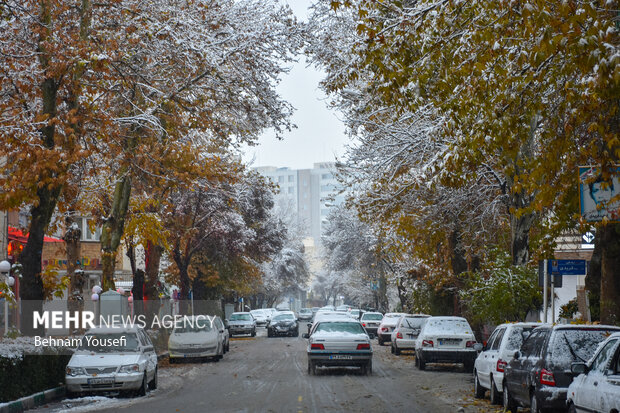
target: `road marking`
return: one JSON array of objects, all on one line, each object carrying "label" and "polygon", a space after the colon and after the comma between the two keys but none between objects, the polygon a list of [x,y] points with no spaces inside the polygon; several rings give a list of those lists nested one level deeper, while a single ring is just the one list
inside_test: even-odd
[{"label": "road marking", "polygon": [[302,396],[299,396],[298,398],[298,402],[300,402],[301,403],[303,399]]}]

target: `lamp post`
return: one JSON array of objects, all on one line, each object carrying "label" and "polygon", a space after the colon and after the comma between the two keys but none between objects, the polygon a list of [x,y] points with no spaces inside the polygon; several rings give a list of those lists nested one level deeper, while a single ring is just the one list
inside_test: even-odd
[{"label": "lamp post", "polygon": [[[8,261],[4,260],[0,262],[0,273],[6,277],[6,283],[9,287],[13,286],[15,282],[14,278],[10,276],[11,265]],[[8,318],[9,320],[8,313],[8,300],[5,296],[4,303],[4,334],[6,335],[8,332]]]}]

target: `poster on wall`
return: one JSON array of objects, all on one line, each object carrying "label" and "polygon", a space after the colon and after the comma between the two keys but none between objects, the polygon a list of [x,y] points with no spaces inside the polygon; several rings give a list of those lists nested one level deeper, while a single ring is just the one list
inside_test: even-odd
[{"label": "poster on wall", "polygon": [[605,218],[609,221],[620,221],[620,166],[616,166],[613,174],[611,180],[606,180],[601,176],[600,168],[591,166],[579,167],[580,206],[581,214],[588,222],[597,222],[601,221]]}]

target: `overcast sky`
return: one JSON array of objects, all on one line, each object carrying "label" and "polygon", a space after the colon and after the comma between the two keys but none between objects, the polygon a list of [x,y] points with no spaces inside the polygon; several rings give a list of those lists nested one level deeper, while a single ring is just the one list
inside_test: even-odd
[{"label": "overcast sky", "polygon": [[[280,141],[275,138],[275,133],[269,129],[258,141],[258,146],[246,148],[244,159],[247,163],[253,160],[252,166],[263,166],[290,167],[294,169],[302,169],[311,168],[315,162],[334,161],[335,155],[342,156],[347,139],[343,123],[339,120],[337,114],[327,109],[324,95],[317,86],[324,75],[311,67],[307,67],[304,59],[300,56],[300,61],[294,66],[289,74],[283,78],[278,90],[283,98],[292,104],[296,110],[292,118],[293,123],[297,125],[297,129],[284,133],[284,139]],[[289,4],[300,20],[307,21],[307,8],[312,2],[308,0],[280,0]]]}]

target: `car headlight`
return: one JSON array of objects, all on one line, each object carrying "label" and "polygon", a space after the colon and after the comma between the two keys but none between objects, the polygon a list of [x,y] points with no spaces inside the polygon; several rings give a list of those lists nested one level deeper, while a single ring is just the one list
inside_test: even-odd
[{"label": "car headlight", "polygon": [[138,364],[132,364],[128,365],[124,365],[120,368],[119,373],[130,373],[139,372],[140,369]]},{"label": "car headlight", "polygon": [[84,375],[86,374],[85,369],[81,367],[77,367],[67,366],[66,369],[66,374],[71,376]]}]

